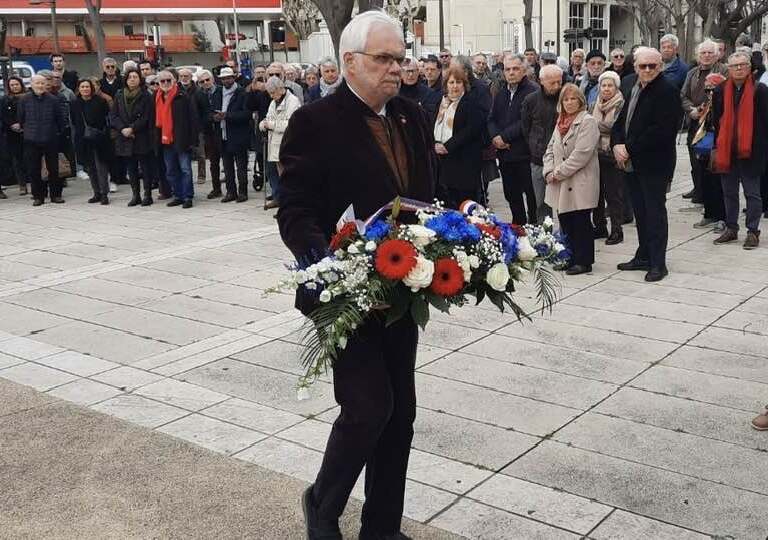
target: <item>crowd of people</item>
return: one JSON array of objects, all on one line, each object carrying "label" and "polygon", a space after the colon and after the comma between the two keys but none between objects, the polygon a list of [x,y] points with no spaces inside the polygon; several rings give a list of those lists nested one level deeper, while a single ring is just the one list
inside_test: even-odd
[{"label": "crowd of people", "polygon": [[[694,188],[685,195],[704,216],[693,226],[717,231],[716,245],[738,240],[741,184],[746,198],[746,250],[759,246],[759,221],[768,208],[768,179],[765,171],[768,85],[762,55],[742,46],[726,57],[723,43],[708,39],[698,45],[693,68],[678,55],[678,39],[670,33],[661,38],[659,48],[633,47],[630,53],[615,48],[607,57],[600,51],[573,50],[569,62],[552,53],[526,49],[521,55],[507,51],[494,55],[455,56],[447,49],[420,59],[398,58],[400,77],[399,95],[418,104],[433,131],[439,199],[453,209],[468,198],[488,205],[488,183],[500,177],[514,224],[537,223],[556,214],[574,252],[567,274],[591,272],[596,238],[610,245],[624,242],[623,226],[635,221],[640,244],[634,258],[618,269],[647,271],[646,280],[657,281],[667,275],[665,256],[667,240],[666,196],[675,170],[677,133],[686,128]],[[168,206],[193,207],[194,190],[192,161],[197,161],[197,184],[204,184],[208,172],[212,186],[206,198],[242,202],[248,200],[250,154],[254,154],[252,189],[261,190],[266,180],[271,188],[265,209],[280,207],[281,142],[291,117],[300,107],[332,95],[344,82],[336,60],[330,57],[305,70],[292,64],[255,65],[252,81],[242,75],[235,60],[213,71],[166,68],[158,72],[150,62],[124,62],[120,69],[113,58],[104,58],[102,77],[81,78],[67,69],[63,55],[51,55],[52,69],[37,73],[28,92],[19,78],[9,77],[7,94],[2,101],[2,140],[10,163],[1,169],[14,177],[24,195],[30,183],[34,205],[63,202],[64,179],[73,176],[90,179],[93,195],[88,202],[109,204],[109,194],[127,182],[133,193],[128,206],[151,206],[155,189]]]}]

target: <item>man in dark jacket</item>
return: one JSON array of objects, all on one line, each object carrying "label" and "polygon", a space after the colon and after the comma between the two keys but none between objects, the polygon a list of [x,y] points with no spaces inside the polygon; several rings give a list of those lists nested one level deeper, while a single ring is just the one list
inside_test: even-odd
[{"label": "man in dark jacket", "polygon": [[45,77],[37,75],[31,79],[32,92],[21,99],[18,106],[18,119],[24,135],[24,144],[25,162],[32,189],[33,207],[42,205],[46,196],[46,187],[41,178],[41,159],[44,158],[48,174],[48,187],[51,203],[63,203],[62,195],[62,185],[58,169],[58,141],[61,135],[69,125],[61,101],[46,91],[48,83]]},{"label": "man in dark jacket", "polygon": [[160,86],[155,103],[156,125],[163,154],[167,178],[173,189],[173,199],[166,206],[181,206],[185,208],[192,208],[194,192],[191,167],[192,149],[197,145],[200,130],[198,113],[194,101],[180,88],[172,71],[161,71],[157,77]]},{"label": "man in dark jacket", "polygon": [[678,89],[662,75],[663,63],[661,55],[655,48],[640,47],[635,53],[635,67],[637,82],[613,127],[611,142],[618,167],[626,171],[636,219],[639,244],[635,256],[629,262],[619,264],[618,269],[623,271],[640,270],[646,271],[645,280],[651,282],[659,281],[667,275],[666,252],[668,237],[668,220],[666,206],[666,187],[674,172],[676,157],[676,137],[680,124],[681,101]]},{"label": "man in dark jacket", "polygon": [[[248,154],[251,132],[251,120],[252,114],[247,105],[247,96],[245,90],[235,83],[235,73],[229,68],[222,68],[219,75],[222,86],[216,89],[212,97],[210,117],[212,124],[214,136],[220,141],[219,146],[222,150],[222,155],[227,193],[221,202],[225,203],[233,201],[243,202],[248,200],[248,181],[247,176]],[[237,184],[235,180],[235,164],[237,175]]]},{"label": "man in dark jacket", "polygon": [[751,72],[751,55],[737,51],[728,58],[728,80],[715,89],[713,101],[713,119],[716,135],[714,166],[715,171],[722,173],[722,184],[726,214],[726,229],[714,243],[723,244],[738,240],[740,206],[739,199],[739,183],[743,187],[746,203],[746,216],[747,236],[743,246],[747,251],[759,246],[759,227],[762,210],[762,201],[760,187],[761,176],[765,169],[768,152],[768,87],[755,81]]},{"label": "man in dark jacket", "polygon": [[[325,255],[339,216],[352,204],[357,217],[364,219],[398,196],[431,202],[435,193],[435,161],[433,136],[418,105],[398,96],[401,62],[406,55],[401,26],[379,11],[367,11],[355,17],[342,33],[340,54],[344,71],[344,81],[336,93],[296,110],[283,137],[280,157],[283,168],[278,222],[282,239],[300,262]],[[335,362],[333,372],[334,394],[342,410],[332,429],[317,480],[304,494],[303,503],[308,539],[341,540],[338,522],[363,466],[366,470],[366,496],[359,539],[408,538],[399,532],[402,517],[406,475],[416,409],[414,374],[418,330],[410,315],[389,326],[373,316],[359,328]],[[297,299],[297,305],[306,315],[319,303],[316,297],[302,294]]]},{"label": "man in dark jacket", "polygon": [[432,90],[425,84],[418,82],[418,67],[416,63],[410,59],[406,58],[401,68],[401,85],[399,95],[412,101],[420,105],[425,112],[430,121],[435,117],[441,98],[441,94]]},{"label": "man in dark jacket", "polygon": [[442,96],[443,92],[442,83],[442,70],[440,66],[440,61],[433,55],[429,55],[424,64],[424,73],[427,85],[430,89],[437,92]]},{"label": "man in dark jacket", "polygon": [[118,70],[116,61],[112,58],[108,57],[102,61],[103,72],[103,76],[100,82],[101,91],[113,98],[122,87],[123,89],[123,80]]},{"label": "man in dark jacket", "polygon": [[678,55],[679,39],[673,34],[666,34],[660,40],[660,50],[664,64],[664,76],[679,90],[682,88],[689,70],[689,66]]},{"label": "man in dark jacket", "polygon": [[539,73],[541,88],[525,98],[522,104],[521,117],[523,126],[522,131],[527,142],[530,153],[530,163],[532,183],[536,198],[537,207],[536,211],[537,221],[540,225],[546,216],[552,216],[551,208],[544,202],[546,184],[543,175],[543,158],[557,122],[557,104],[562,86],[563,70],[557,66],[553,65],[545,65]]},{"label": "man in dark jacket", "polygon": [[220,172],[221,156],[221,139],[215,135],[211,114],[213,110],[213,99],[218,88],[213,75],[210,70],[201,70],[198,75],[199,90],[196,94],[196,103],[202,122],[201,127],[205,156],[209,163],[212,187],[211,191],[207,196],[208,200],[222,197]]},{"label": "man in dark jacket", "polygon": [[305,103],[310,103],[335,92],[341,83],[341,79],[337,63],[335,59],[331,57],[326,57],[319,62],[320,74],[320,79],[318,84],[307,90],[306,95]]},{"label": "man in dark jacket", "polygon": [[50,61],[54,72],[60,73],[63,84],[73,92],[76,92],[79,79],[77,71],[66,70],[66,65],[63,54],[58,53],[54,53],[50,55]]},{"label": "man in dark jacket", "polygon": [[[536,200],[531,181],[530,157],[529,150],[523,135],[522,112],[522,103],[525,97],[539,89],[538,85],[528,80],[526,75],[528,68],[525,57],[519,54],[504,57],[504,75],[507,84],[495,95],[488,123],[488,131],[493,144],[498,151],[503,183],[504,194],[513,216],[513,223],[517,224],[536,223]],[[525,193],[525,205],[523,199]]]}]

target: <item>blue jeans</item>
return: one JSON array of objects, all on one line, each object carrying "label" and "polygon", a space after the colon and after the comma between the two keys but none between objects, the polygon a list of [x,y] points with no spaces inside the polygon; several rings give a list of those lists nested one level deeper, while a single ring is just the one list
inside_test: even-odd
[{"label": "blue jeans", "polygon": [[267,161],[266,166],[266,175],[271,187],[271,196],[274,201],[279,202],[279,192],[280,176],[278,170],[278,162]]},{"label": "blue jeans", "polygon": [[163,154],[167,178],[173,190],[173,195],[175,199],[184,201],[193,199],[194,193],[192,174],[191,157],[191,152],[179,152],[171,145],[163,145]]}]

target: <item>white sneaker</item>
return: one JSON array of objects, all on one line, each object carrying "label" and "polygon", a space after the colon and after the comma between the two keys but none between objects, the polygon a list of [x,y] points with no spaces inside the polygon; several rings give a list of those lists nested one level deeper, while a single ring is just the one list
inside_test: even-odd
[{"label": "white sneaker", "polygon": [[77,172],[76,177],[81,180],[87,181],[91,180],[90,179],[89,175],[83,170],[81,170]]},{"label": "white sneaker", "polygon": [[118,186],[114,182],[110,182],[109,185],[109,191],[110,193],[114,193],[118,191]]}]

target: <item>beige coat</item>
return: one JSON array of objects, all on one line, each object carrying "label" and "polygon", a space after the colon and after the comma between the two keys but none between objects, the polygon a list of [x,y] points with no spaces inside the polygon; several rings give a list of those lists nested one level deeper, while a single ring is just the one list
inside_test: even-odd
[{"label": "beige coat", "polygon": [[269,129],[268,136],[268,149],[267,160],[271,162],[279,162],[279,155],[282,139],[290,118],[293,114],[301,105],[299,100],[291,91],[287,90],[285,96],[278,107],[274,99],[270,104],[265,120],[265,126]]},{"label": "beige coat", "polygon": [[592,209],[597,206],[599,195],[599,165],[597,151],[597,146],[600,136],[597,121],[584,110],[576,117],[565,137],[561,136],[559,130],[555,129],[543,159],[544,166],[543,171],[545,179],[553,171],[559,180],[546,185],[545,203],[558,213],[564,213],[580,210]]}]

